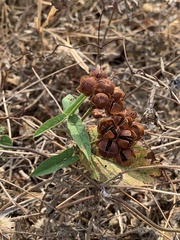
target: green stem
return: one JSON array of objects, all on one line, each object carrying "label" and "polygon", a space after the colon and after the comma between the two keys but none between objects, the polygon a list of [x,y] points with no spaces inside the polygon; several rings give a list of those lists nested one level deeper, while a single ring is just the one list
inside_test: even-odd
[{"label": "green stem", "polygon": [[81,94],[71,105],[71,106],[64,111],[64,114],[67,116],[69,116],[75,112],[80,106],[82,104],[86,98],[87,97],[83,94]]},{"label": "green stem", "polygon": [[81,121],[83,121],[90,115],[92,111],[92,107],[90,107],[84,114],[81,119]]}]

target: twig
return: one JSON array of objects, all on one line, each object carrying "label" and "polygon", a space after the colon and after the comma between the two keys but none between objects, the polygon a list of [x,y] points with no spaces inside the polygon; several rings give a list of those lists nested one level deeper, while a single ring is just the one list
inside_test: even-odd
[{"label": "twig", "polygon": [[[151,150],[153,150],[161,148],[162,149],[164,147],[169,146],[175,144],[179,144],[180,143],[180,139],[172,142],[167,143],[157,146],[151,147]],[[180,146],[179,145],[179,147],[180,147]]]},{"label": "twig", "polygon": [[[168,67],[174,63],[178,60],[180,59],[180,55],[179,55],[171,61],[164,65],[164,69]],[[152,75],[157,76],[160,72],[161,74],[161,69],[160,69],[157,71]]]},{"label": "twig", "polygon": [[28,148],[19,146],[17,147],[13,146],[9,146],[1,144],[0,143],[0,148],[6,149],[19,150],[23,150],[29,152],[30,152],[43,156],[44,158],[48,158],[49,156],[42,152],[40,152],[31,148]]},{"label": "twig", "polygon": [[84,188],[80,190],[68,198],[64,201],[59,204],[59,205],[55,208],[60,209],[62,205],[64,205],[73,198],[75,197],[85,190],[85,188]]},{"label": "twig", "polygon": [[92,199],[96,198],[95,197],[95,195],[89,195],[91,196],[87,196],[76,200],[69,203],[63,205],[55,208],[55,209],[59,209],[58,210],[72,206],[73,206],[82,202],[85,201]]},{"label": "twig", "polygon": [[4,96],[2,96],[4,108],[6,116],[7,125],[8,127],[9,136],[11,139],[12,135],[11,130],[11,126],[10,122],[9,115],[6,103],[4,91],[2,91],[2,95]]},{"label": "twig", "polygon": [[[174,194],[173,197],[173,205],[169,213],[169,215],[166,221],[166,222],[165,226],[166,228],[169,223],[175,208],[176,208],[176,204],[175,206],[177,200],[177,196]],[[165,172],[164,173],[166,177],[167,179],[168,177],[168,179],[171,184],[171,186],[174,191],[175,194],[176,192],[177,194],[176,189],[176,185],[172,183],[172,181],[168,174]],[[164,239],[159,239],[162,240]]]},{"label": "twig", "polygon": [[62,112],[62,108],[61,107],[56,99],[52,94],[45,84],[44,84],[42,80],[37,73],[33,67],[32,68],[32,69],[35,75],[41,83],[45,89],[54,101],[58,107],[60,112]]},{"label": "twig", "polygon": [[[176,233],[174,232],[180,233],[180,229],[170,228],[164,228],[156,224],[150,220],[135,208],[134,208],[125,201],[122,199],[112,195],[113,196],[108,196],[109,199],[118,203],[124,207],[126,209],[132,214],[136,217],[137,217],[145,222],[149,225],[156,229],[157,230],[165,232],[171,232]],[[106,197],[107,199],[107,196]]]},{"label": "twig", "polygon": [[[19,91],[17,92],[7,99],[6,100],[5,102],[7,102],[11,99],[25,90],[35,85],[43,80],[44,80],[52,76],[65,70],[75,66],[79,64],[77,63],[73,63],[75,64],[72,64],[68,66],[58,70],[40,79],[39,79],[36,81],[28,85]],[[2,104],[4,103],[0,103],[0,106],[4,105]]]}]

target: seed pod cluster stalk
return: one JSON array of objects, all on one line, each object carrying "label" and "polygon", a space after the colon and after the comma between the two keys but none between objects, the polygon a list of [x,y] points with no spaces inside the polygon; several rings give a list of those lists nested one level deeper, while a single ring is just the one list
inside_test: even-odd
[{"label": "seed pod cluster stalk", "polygon": [[96,69],[86,76],[82,76],[80,80],[80,84],[77,90],[85,95],[89,97],[94,109],[92,112],[92,116],[99,119],[97,128],[98,134],[98,141],[97,143],[100,155],[106,158],[110,158],[114,159],[117,163],[122,165],[127,166],[131,165],[132,159],[136,156],[132,147],[143,137],[144,133],[144,128],[140,123],[136,121],[137,113],[130,108],[125,109],[124,104],[124,100],[125,94],[120,87],[115,86],[115,84],[109,79],[104,71]]}]

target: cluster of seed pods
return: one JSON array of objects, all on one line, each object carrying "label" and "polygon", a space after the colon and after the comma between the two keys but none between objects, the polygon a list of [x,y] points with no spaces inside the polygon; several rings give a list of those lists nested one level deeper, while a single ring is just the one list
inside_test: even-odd
[{"label": "cluster of seed pods", "polygon": [[116,87],[114,83],[109,79],[104,71],[96,69],[86,76],[82,76],[80,80],[80,84],[77,90],[90,98],[90,100],[94,107],[92,114],[95,118],[99,118],[97,129],[98,133],[98,147],[100,155],[106,158],[110,158],[114,159],[117,163],[122,165],[127,166],[131,165],[132,159],[136,156],[132,147],[136,142],[140,140],[144,134],[144,128],[140,123],[136,121],[137,113],[129,108],[125,110],[124,104],[124,100],[125,94],[120,87]]}]

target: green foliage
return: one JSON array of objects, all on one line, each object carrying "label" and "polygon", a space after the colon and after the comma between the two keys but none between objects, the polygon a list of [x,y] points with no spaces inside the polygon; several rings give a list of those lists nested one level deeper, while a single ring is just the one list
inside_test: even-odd
[{"label": "green foliage", "polygon": [[[0,145],[1,145],[2,145],[2,146],[0,146],[1,149],[2,148],[3,149],[3,144],[5,146],[12,146],[13,142],[12,144],[12,139],[7,135],[0,135]],[[2,157],[0,158],[4,161],[6,161],[7,158],[6,157]],[[5,130],[1,129],[0,128],[0,132],[3,132]],[[7,147],[6,148],[7,151]]]},{"label": "green foliage", "polygon": [[58,115],[55,117],[48,120],[38,128],[35,132],[34,137],[36,137],[51,129],[53,127],[64,122],[69,116],[76,112],[76,111],[86,98],[87,97],[83,94],[82,94],[65,110],[62,114]]},{"label": "green foliage", "polygon": [[0,144],[10,146],[12,146],[12,142],[11,137],[10,139],[8,135],[3,135],[1,136],[0,137]]},{"label": "green foliage", "polygon": [[76,114],[74,114],[68,117],[67,125],[70,132],[72,137],[81,151],[82,151],[88,160],[92,159],[91,158],[91,149],[90,140],[87,132],[83,123],[80,119]]},{"label": "green foliage", "polygon": [[[74,96],[73,96],[70,94],[69,94],[63,98],[62,101],[63,111],[67,110],[72,104],[75,100]],[[79,112],[78,108],[74,113],[78,114]]]},{"label": "green foliage", "polygon": [[4,130],[1,126],[0,128],[0,132],[1,134]]},{"label": "green foliage", "polygon": [[[90,140],[87,132],[83,123],[79,117],[77,115],[79,106],[81,105],[86,98],[86,96],[82,94],[75,100],[73,96],[69,94],[64,99],[63,97],[62,103],[64,112],[61,114],[55,117],[48,120],[35,132],[34,137],[36,137],[42,134],[53,127],[62,123],[66,120],[67,122],[67,126],[70,132],[71,137],[72,137],[76,144],[86,157],[89,161],[91,158],[91,149]],[[75,151],[71,148],[64,151],[56,156],[51,157],[47,159],[40,165],[38,167],[31,175],[32,176],[41,176],[43,175],[52,173],[60,169],[68,166],[75,163],[78,159],[79,157],[75,155],[73,155]]]},{"label": "green foliage", "polygon": [[70,148],[66,150],[55,156],[53,156],[47,159],[39,165],[37,169],[33,172],[32,171],[31,176],[40,176],[52,173],[62,168],[68,167],[68,166],[73,164],[77,161],[79,157],[75,155],[73,157],[74,151],[72,148]]}]

